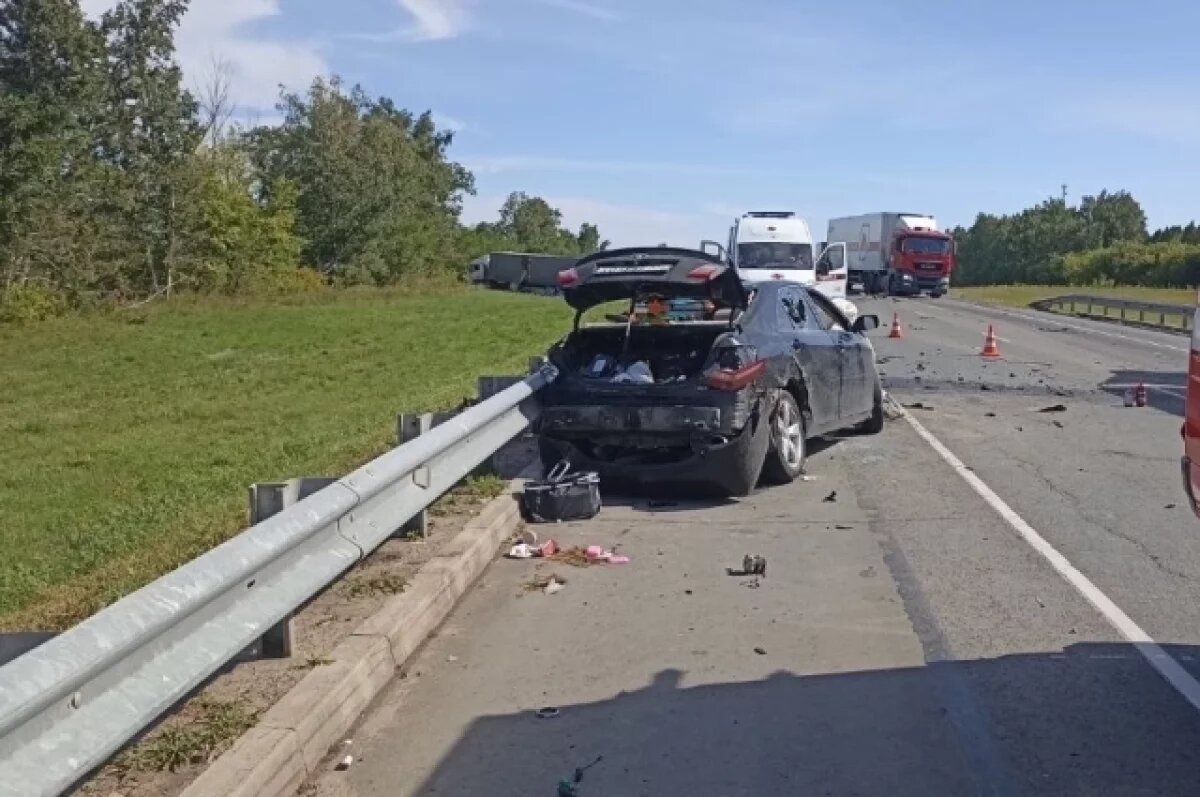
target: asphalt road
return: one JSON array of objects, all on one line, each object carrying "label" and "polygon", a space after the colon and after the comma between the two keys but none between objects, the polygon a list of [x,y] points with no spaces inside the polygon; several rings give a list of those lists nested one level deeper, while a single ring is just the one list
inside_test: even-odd
[{"label": "asphalt road", "polygon": [[[1200,524],[1183,505],[1178,466],[1185,337],[927,299],[861,302],[886,323],[873,337],[889,389],[917,423],[895,419],[880,436],[843,438],[820,447],[809,463],[810,480],[720,505],[617,503],[593,521],[550,528],[560,543],[618,545],[631,564],[584,568],[499,560],[354,733],[355,766],[323,777],[315,790],[323,795],[554,795],[558,781],[594,761],[578,785],[579,795],[1200,795],[1200,547]],[[726,574],[748,553],[767,557],[768,576],[760,580]],[[553,572],[567,578],[566,589],[552,596],[523,589],[533,576]],[[987,322],[995,323],[1004,360],[987,362],[978,356]],[[1150,384],[1151,407],[1124,408],[1123,386],[1140,381]],[[900,312],[905,339],[885,337],[892,312]],[[541,706],[559,707],[554,719],[534,716]]]}]

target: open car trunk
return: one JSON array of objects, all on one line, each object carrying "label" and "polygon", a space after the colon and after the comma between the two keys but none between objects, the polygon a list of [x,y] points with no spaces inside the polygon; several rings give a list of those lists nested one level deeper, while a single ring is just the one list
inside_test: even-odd
[{"label": "open car trunk", "polygon": [[592,391],[609,386],[618,389],[678,384],[700,376],[716,338],[729,331],[728,324],[720,322],[703,322],[664,326],[647,326],[601,325],[581,327],[570,334],[566,340],[551,352],[551,358],[560,370],[564,383],[579,383]]}]

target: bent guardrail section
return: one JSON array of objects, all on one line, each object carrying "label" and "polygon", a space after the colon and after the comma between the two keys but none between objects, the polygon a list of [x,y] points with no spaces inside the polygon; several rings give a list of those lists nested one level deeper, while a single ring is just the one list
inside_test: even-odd
[{"label": "bent guardrail section", "polygon": [[555,377],[553,368],[547,367],[371,462],[126,597],[0,669],[0,796],[58,795],[96,768],[234,657],[365,556],[529,425],[540,411],[534,394]]},{"label": "bent guardrail section", "polygon": [[1125,322],[1174,331],[1191,332],[1193,328],[1193,306],[1159,303],[1086,295],[1065,295],[1039,300],[1032,305],[1037,309],[1059,313]]}]

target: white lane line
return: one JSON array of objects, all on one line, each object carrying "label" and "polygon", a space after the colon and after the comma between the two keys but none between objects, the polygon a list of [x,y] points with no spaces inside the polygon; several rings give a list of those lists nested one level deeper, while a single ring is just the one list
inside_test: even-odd
[{"label": "white lane line", "polygon": [[1200,711],[1200,683],[1195,679],[1089,579],[1020,516],[954,454],[909,413],[904,411],[904,417],[912,427],[967,484],[1070,584],[1095,607],[1110,625],[1138,650],[1145,660],[1195,708]]},{"label": "white lane line", "polygon": [[1187,353],[1190,349],[1149,340],[1144,338],[1117,333],[1105,330],[1096,329],[1092,327],[1073,324],[1058,320],[1059,317],[1054,314],[1047,314],[1047,317],[1039,317],[989,305],[982,306],[1005,315],[1012,316],[1044,324],[1054,324],[1106,337],[1121,339],[1154,347],[1175,351]]}]

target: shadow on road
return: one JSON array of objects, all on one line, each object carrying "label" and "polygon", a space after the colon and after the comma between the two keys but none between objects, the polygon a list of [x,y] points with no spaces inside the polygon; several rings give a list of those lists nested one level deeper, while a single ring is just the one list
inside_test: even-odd
[{"label": "shadow on road", "polygon": [[1178,371],[1115,370],[1100,387],[1105,392],[1123,401],[1126,389],[1141,383],[1146,384],[1147,396],[1147,406],[1172,415],[1183,417],[1185,409],[1185,403],[1187,376],[1182,370]]},{"label": "shadow on road", "polygon": [[[603,701],[560,706],[556,718],[537,718],[534,706],[520,714],[477,718],[416,794],[426,795],[555,795],[558,781],[593,762],[572,794],[606,796],[700,797],[704,795],[898,795],[1021,794],[1142,795],[1195,794],[1200,783],[1200,716],[1148,667],[1131,645],[1077,644],[1060,653],[1020,655],[976,661],[936,663],[917,668],[802,676],[780,671],[760,681],[684,687],[680,670],[661,671],[647,687]],[[1177,647],[1171,652],[1188,666],[1198,649]]]}]

